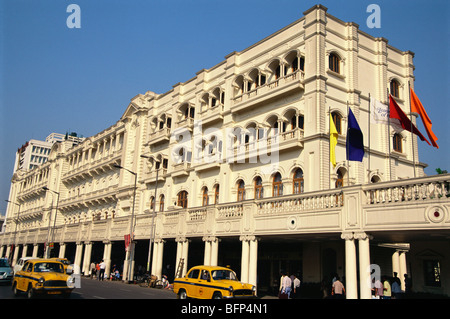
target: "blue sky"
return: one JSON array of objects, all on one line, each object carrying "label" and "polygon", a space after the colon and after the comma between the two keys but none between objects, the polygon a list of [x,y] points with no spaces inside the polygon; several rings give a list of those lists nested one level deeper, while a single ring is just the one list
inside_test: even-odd
[{"label": "blue sky", "polygon": [[[374,36],[387,38],[390,44],[401,50],[409,50],[415,53],[415,89],[433,123],[433,129],[438,138],[439,150],[419,141],[419,160],[428,164],[426,174],[434,174],[437,167],[449,170],[450,145],[447,136],[450,117],[447,109],[449,104],[450,2],[446,0],[351,1],[261,0],[157,0],[57,0],[0,0],[0,213],[5,213],[16,149],[30,139],[43,139],[52,132],[74,131],[87,137],[96,134],[119,120],[132,97],[150,90],[160,94],[170,90],[174,84],[189,80],[202,68],[209,68],[222,61],[227,54],[244,49],[303,16],[303,12],[319,2],[327,7],[329,13],[344,21],[357,23],[362,30]],[[81,7],[81,29],[70,29],[66,26],[67,6],[73,2]],[[365,23],[369,14],[365,11],[371,2],[381,7],[381,29],[369,29]],[[421,121],[417,127],[425,134]]]}]

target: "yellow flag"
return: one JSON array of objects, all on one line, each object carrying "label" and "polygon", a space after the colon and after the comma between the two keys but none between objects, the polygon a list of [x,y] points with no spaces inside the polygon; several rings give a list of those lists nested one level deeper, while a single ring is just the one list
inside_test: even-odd
[{"label": "yellow flag", "polygon": [[331,113],[330,114],[330,160],[333,165],[333,167],[336,167],[336,163],[335,148],[337,144],[338,135]]}]

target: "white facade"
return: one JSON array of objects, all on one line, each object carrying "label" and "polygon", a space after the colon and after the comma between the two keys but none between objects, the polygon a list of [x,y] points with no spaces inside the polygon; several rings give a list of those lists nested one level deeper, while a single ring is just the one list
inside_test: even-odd
[{"label": "white facade", "polygon": [[[357,24],[344,22],[327,13],[327,9],[319,5],[305,11],[303,17],[241,52],[232,52],[222,62],[208,70],[201,70],[189,81],[174,85],[171,91],[159,95],[149,91],[133,98],[122,117],[116,124],[75,146],[68,142],[54,143],[48,162],[32,171],[15,173],[12,180],[10,200],[21,205],[8,205],[8,215],[18,217],[19,232],[15,234],[13,218],[9,218],[5,236],[0,237],[3,253],[7,253],[15,239],[19,245],[60,242],[60,255],[64,255],[66,244],[77,243],[74,262],[87,271],[95,241],[104,244],[103,257],[110,263],[113,246],[132,231],[138,243],[152,239],[151,272],[160,276],[168,253],[177,265],[181,257],[189,267],[189,261],[199,259],[192,252],[201,242],[204,264],[217,264],[237,253],[241,279],[254,284],[263,280],[259,273],[261,268],[270,272],[270,281],[291,256],[301,268],[304,282],[317,283],[324,279],[324,259],[331,258],[331,269],[347,277],[348,298],[369,298],[370,292],[365,285],[368,265],[373,264],[373,252],[382,266],[383,274],[408,272],[405,251],[414,252],[416,282],[422,291],[450,294],[450,273],[442,273],[438,287],[429,287],[422,277],[424,259],[445,263],[449,256],[450,218],[448,192],[449,175],[426,177],[418,157],[416,137],[405,131],[401,132],[401,149],[394,150],[391,141],[396,132],[385,125],[369,125],[369,96],[385,103],[392,81],[397,83],[396,101],[405,111],[409,109],[408,81],[414,86],[413,53],[392,48],[386,39],[373,37],[359,30]],[[364,134],[365,155],[363,162],[347,162],[344,154],[347,123],[347,105],[352,109]],[[337,165],[333,168],[329,159],[329,113],[340,119],[340,133],[336,150]],[[272,244],[292,247],[277,254]],[[433,232],[433,249],[429,249],[426,241]],[[125,274],[129,257],[123,256]],[[222,251],[227,245],[235,251]]]}]

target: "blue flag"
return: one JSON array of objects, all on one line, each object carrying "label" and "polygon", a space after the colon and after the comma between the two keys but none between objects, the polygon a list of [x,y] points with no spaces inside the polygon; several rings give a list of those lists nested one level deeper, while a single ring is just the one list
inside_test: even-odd
[{"label": "blue flag", "polygon": [[358,161],[362,162],[364,154],[363,134],[353,113],[349,107],[348,121],[348,125],[346,141],[347,160],[352,161]]}]

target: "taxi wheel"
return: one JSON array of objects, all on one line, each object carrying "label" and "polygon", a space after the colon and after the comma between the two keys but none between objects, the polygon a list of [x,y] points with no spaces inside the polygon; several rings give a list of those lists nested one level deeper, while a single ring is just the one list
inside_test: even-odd
[{"label": "taxi wheel", "polygon": [[215,292],[213,295],[212,299],[222,299],[222,294],[219,292]]},{"label": "taxi wheel", "polygon": [[31,299],[35,297],[35,293],[34,290],[30,284],[27,291],[27,298],[30,299]]},{"label": "taxi wheel", "polygon": [[182,290],[180,290],[178,294],[178,299],[187,299],[187,296],[186,291]]},{"label": "taxi wheel", "polygon": [[17,282],[14,282],[13,285],[13,290],[12,288],[14,296],[17,296],[15,297],[19,296],[20,292],[17,288]]}]

